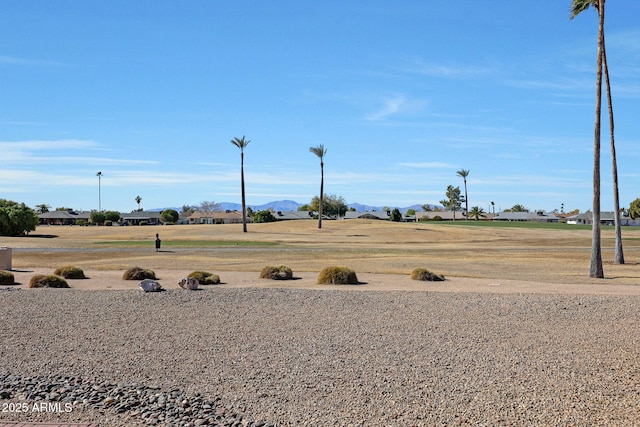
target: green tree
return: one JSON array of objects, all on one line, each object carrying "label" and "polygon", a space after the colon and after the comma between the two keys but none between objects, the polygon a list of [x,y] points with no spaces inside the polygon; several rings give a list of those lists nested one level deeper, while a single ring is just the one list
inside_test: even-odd
[{"label": "green tree", "polygon": [[470,211],[468,217],[473,218],[477,221],[481,218],[487,217],[486,216],[484,209],[477,206],[473,206]]},{"label": "green tree", "polygon": [[460,210],[461,204],[461,192],[459,187],[453,187],[452,185],[448,185],[446,193],[446,199],[441,200],[439,203],[443,205],[447,209],[453,212],[453,219],[455,222],[455,212]]},{"label": "green tree", "polygon": [[51,206],[46,204],[40,204],[35,206],[36,210],[37,213],[40,214],[49,212]]},{"label": "green tree", "polygon": [[[610,145],[612,165],[613,190],[614,212],[615,236],[614,264],[624,264],[624,258],[622,240],[618,178],[614,126],[614,117],[610,82],[606,50],[604,23],[605,1],[593,0],[573,0],[570,11],[570,19],[574,18],[582,12],[592,6],[597,10],[599,17],[598,50],[605,82],[607,97],[609,118],[610,140]],[[601,97],[601,84],[596,96]],[[596,264],[595,271],[598,269]]]},{"label": "green tree", "polygon": [[327,150],[322,143],[317,146],[309,148],[309,151],[316,155],[320,160],[321,174],[320,195],[318,215],[318,229],[322,228],[323,205],[324,189],[324,164],[323,159],[326,154]]},{"label": "green tree", "polygon": [[[348,207],[343,197],[335,195],[327,195],[325,194],[322,200],[322,211],[325,215],[330,216],[344,216],[348,209]],[[318,196],[314,196],[311,201],[309,205],[307,210],[320,212],[320,200]]]},{"label": "green tree", "polygon": [[274,222],[278,220],[276,218],[271,211],[267,210],[262,210],[255,213],[254,212],[253,218],[253,222],[256,223],[261,223]]},{"label": "green tree", "polygon": [[636,219],[640,218],[640,198],[637,198],[631,202],[628,213],[629,213],[629,215],[632,219]]},{"label": "green tree", "polygon": [[584,0],[572,0],[570,16],[576,16],[593,4],[598,11],[599,22],[598,27],[597,57],[596,76],[596,98],[594,132],[594,153],[593,180],[592,245],[589,276],[593,278],[604,278],[604,273],[602,261],[601,238],[601,213],[600,192],[601,181],[600,177],[601,131],[602,82],[603,75],[604,33],[604,0],[597,0],[597,6],[594,1]]},{"label": "green tree", "polygon": [[142,200],[142,199],[140,195],[137,195],[134,200],[135,200],[138,206],[138,211],[142,211],[141,206],[140,208],[140,204]]},{"label": "green tree", "polygon": [[179,215],[177,211],[173,209],[167,209],[163,211],[162,211],[160,216],[163,223],[175,224],[178,220],[179,219]]},{"label": "green tree", "polygon": [[90,217],[90,222],[96,225],[101,225],[102,223],[103,225],[106,220],[105,214],[104,212],[96,211],[95,210],[91,212]]},{"label": "green tree", "polygon": [[181,213],[185,216],[189,216],[194,213],[197,209],[197,207],[184,204],[181,209]]},{"label": "green tree", "polygon": [[516,204],[509,210],[507,211],[514,212],[529,212],[529,211],[524,205],[520,204]]},{"label": "green tree", "polygon": [[116,211],[106,211],[104,212],[105,220],[116,222],[120,220],[120,213]]},{"label": "green tree", "polygon": [[390,216],[390,220],[394,222],[400,222],[402,219],[402,215],[398,208],[394,208],[391,212]]},{"label": "green tree", "polygon": [[469,175],[470,171],[471,170],[466,170],[462,169],[459,171],[457,171],[457,175],[463,178],[464,182],[464,187],[465,193],[464,198],[465,206],[465,210],[467,219],[468,219],[469,205],[468,205],[467,184],[467,176]]},{"label": "green tree", "polygon": [[0,199],[0,235],[7,236],[16,236],[25,235],[36,229],[39,219],[35,211],[24,204],[4,199]]},{"label": "green tree", "polygon": [[240,149],[241,155],[241,196],[242,208],[243,228],[243,232],[247,233],[247,219],[246,204],[245,191],[244,168],[244,148],[252,141],[246,140],[244,134],[241,138],[234,137],[231,141],[231,143]]},{"label": "green tree", "polygon": [[406,213],[406,216],[414,216],[416,213],[415,209],[408,209]]}]

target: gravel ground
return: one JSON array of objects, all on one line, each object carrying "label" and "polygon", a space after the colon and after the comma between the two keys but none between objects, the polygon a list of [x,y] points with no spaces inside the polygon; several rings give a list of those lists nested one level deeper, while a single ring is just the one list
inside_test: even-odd
[{"label": "gravel ground", "polygon": [[[146,424],[175,425],[380,426],[491,425],[640,425],[640,296],[509,294],[237,288],[208,287],[196,292],[177,290],[151,294],[136,291],[18,290],[0,292],[2,339],[0,347],[0,404],[21,404],[35,400],[54,401],[66,398],[74,410],[39,413],[0,412],[0,419],[23,421],[92,421],[104,426]],[[68,395],[74,387],[81,390],[81,397]]]}]

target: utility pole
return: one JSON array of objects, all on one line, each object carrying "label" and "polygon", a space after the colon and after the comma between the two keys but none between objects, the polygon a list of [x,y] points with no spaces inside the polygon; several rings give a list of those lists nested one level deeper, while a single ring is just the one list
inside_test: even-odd
[{"label": "utility pole", "polygon": [[103,175],[101,171],[100,171],[96,173],[96,176],[98,176],[99,184],[99,207],[98,211],[100,212],[102,211],[101,206],[101,178]]}]

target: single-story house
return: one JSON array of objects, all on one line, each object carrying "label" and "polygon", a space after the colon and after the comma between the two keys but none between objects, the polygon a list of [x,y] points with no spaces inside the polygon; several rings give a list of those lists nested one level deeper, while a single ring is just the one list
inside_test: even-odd
[{"label": "single-story house", "polygon": [[91,212],[84,211],[78,212],[71,209],[66,210],[52,211],[38,214],[39,220],[39,225],[76,225],[76,220],[83,220],[88,222],[90,217]]},{"label": "single-story house", "polygon": [[[585,212],[566,219],[568,224],[584,224],[589,225],[593,224],[592,212]],[[601,212],[600,223],[603,225],[609,225],[613,226],[615,224],[614,213],[613,211],[607,211],[605,212]],[[626,226],[640,226],[640,219],[631,219],[627,212],[622,212],[620,220],[621,220],[621,225]]]},{"label": "single-story house", "polygon": [[121,217],[120,222],[122,224],[134,225],[138,225],[142,222],[145,222],[150,225],[156,225],[160,223],[161,212],[153,211],[136,211],[128,213],[121,213]]},{"label": "single-story house", "polygon": [[279,221],[284,220],[305,220],[314,219],[315,212],[311,211],[278,211],[273,213],[274,217]]},{"label": "single-story house", "polygon": [[390,211],[369,211],[363,212],[351,211],[347,211],[345,214],[344,219],[369,219],[386,220],[390,220]]},{"label": "single-story house", "polygon": [[546,212],[542,211],[526,212],[507,212],[503,211],[496,214],[493,220],[496,221],[533,222],[559,222],[560,218],[553,213]]},{"label": "single-story house", "polygon": [[[187,219],[189,224],[241,224],[243,221],[242,212],[236,210],[232,211],[226,210],[228,211],[218,211],[208,212],[194,211]],[[251,218],[247,215],[247,221],[248,223],[252,222]]]}]

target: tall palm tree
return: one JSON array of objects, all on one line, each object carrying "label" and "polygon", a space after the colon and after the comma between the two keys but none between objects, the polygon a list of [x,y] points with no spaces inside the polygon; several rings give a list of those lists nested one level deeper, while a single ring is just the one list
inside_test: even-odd
[{"label": "tall palm tree", "polygon": [[327,150],[322,143],[317,146],[309,148],[309,151],[316,155],[320,159],[321,175],[320,195],[319,204],[319,217],[318,228],[321,229],[322,227],[322,223],[324,191],[323,189],[324,183],[324,164],[323,159],[326,154]]},{"label": "tall palm tree", "polygon": [[603,66],[604,44],[604,0],[573,0],[571,6],[570,17],[574,17],[592,5],[598,10],[599,19],[596,79],[596,109],[594,129],[594,158],[593,181],[592,248],[589,277],[600,278],[604,278],[604,274],[602,262],[601,239],[601,226],[600,221],[601,217],[600,206],[600,162],[601,128],[602,82]]},{"label": "tall palm tree", "polygon": [[244,148],[252,141],[246,140],[244,135],[240,138],[234,137],[231,141],[231,143],[240,149],[241,153],[241,195],[243,226],[243,232],[247,233],[246,207],[245,200],[245,193],[244,170]]},{"label": "tall palm tree", "polygon": [[466,179],[470,172],[470,170],[466,170],[462,169],[459,171],[457,171],[457,175],[463,178],[464,182],[465,194],[465,207],[466,217],[468,220],[469,210],[467,190],[467,179]]},{"label": "tall palm tree", "polygon": [[141,196],[137,195],[134,200],[135,200],[138,206],[138,211],[141,211],[140,206],[140,204],[142,200]]}]

